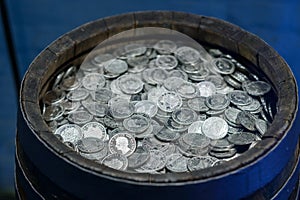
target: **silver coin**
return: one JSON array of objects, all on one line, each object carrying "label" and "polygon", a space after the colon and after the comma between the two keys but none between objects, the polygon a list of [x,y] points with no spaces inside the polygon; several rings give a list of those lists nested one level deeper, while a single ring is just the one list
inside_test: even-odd
[{"label": "silver coin", "polygon": [[250,79],[246,76],[248,75],[243,74],[242,72],[236,71],[230,75],[231,77],[238,81],[242,83],[243,82],[247,81]]},{"label": "silver coin", "polygon": [[142,79],[149,84],[154,85],[158,83],[151,78],[151,73],[153,72],[154,68],[148,68],[144,70],[143,69],[142,75]]},{"label": "silver coin", "polygon": [[117,119],[124,119],[130,116],[134,113],[135,108],[133,104],[128,102],[129,101],[123,100],[125,101],[120,101],[117,103],[113,103],[110,107],[110,112],[113,117]]},{"label": "silver coin", "polygon": [[227,135],[228,131],[228,125],[225,120],[219,117],[211,117],[207,119],[203,122],[202,129],[203,134],[207,136],[208,138],[215,139],[221,139],[225,137]]},{"label": "silver coin", "polygon": [[[191,74],[190,72],[189,77],[190,79],[197,82],[204,81],[207,76],[209,76],[210,72],[211,73],[207,66],[208,64],[208,62],[206,62],[202,63],[202,65],[201,69],[200,69],[195,73]],[[186,70],[185,71],[186,73]]]},{"label": "silver coin", "polygon": [[230,102],[226,95],[220,94],[215,94],[213,95],[212,95],[206,98],[206,104],[210,109],[215,110],[222,110],[229,106]]},{"label": "silver coin", "polygon": [[194,157],[189,159],[187,163],[187,166],[190,171],[195,171],[207,168],[212,167],[215,165],[216,161],[216,160],[211,157],[205,156],[200,156],[198,157]]},{"label": "silver coin", "polygon": [[156,137],[152,136],[148,136],[150,137],[145,137],[142,141],[142,146],[146,149],[150,151],[151,150],[158,150],[163,152],[167,150],[169,146],[168,147],[169,143],[163,142],[159,140]]},{"label": "silver coin", "polygon": [[153,47],[153,48],[161,54],[170,54],[174,52],[175,51],[177,47],[176,43],[172,42],[174,41],[168,40],[161,40],[156,43]]},{"label": "silver coin", "polygon": [[203,134],[193,133],[187,133],[182,136],[182,140],[186,145],[195,147],[200,148],[204,148],[208,147],[210,143],[210,139]]},{"label": "silver coin", "polygon": [[168,77],[175,77],[180,78],[186,81],[188,80],[188,75],[184,72],[183,71],[174,69],[175,70],[171,70],[168,75],[170,76]]},{"label": "silver coin", "polygon": [[121,74],[127,71],[128,67],[127,63],[125,61],[117,59],[115,59],[113,60],[106,65],[104,67],[105,72],[113,74]]},{"label": "silver coin", "polygon": [[83,134],[79,126],[74,124],[65,124],[67,125],[60,126],[55,132],[55,134],[60,135],[63,139],[64,142],[70,142],[74,144],[77,144],[78,141],[83,138]]},{"label": "silver coin", "polygon": [[150,75],[152,80],[157,84],[162,84],[168,77],[168,72],[166,70],[159,68],[154,68],[151,73]]},{"label": "silver coin", "polygon": [[200,96],[207,97],[211,96],[211,95],[215,94],[216,90],[216,89],[215,85],[212,82],[204,81],[197,84],[197,85],[199,89],[200,93]]},{"label": "silver coin", "polygon": [[126,169],[128,165],[128,160],[124,155],[115,153],[116,154],[110,154],[104,158],[101,162],[104,165],[117,170],[126,170]]},{"label": "silver coin", "polygon": [[164,153],[158,150],[150,150],[150,158],[141,168],[149,172],[154,171],[158,171],[164,168],[166,164],[166,157]]},{"label": "silver coin", "polygon": [[70,91],[67,95],[67,99],[71,101],[80,101],[85,99],[89,96],[89,92],[85,89],[81,88],[78,88],[78,89]]},{"label": "silver coin", "polygon": [[250,82],[246,84],[244,88],[245,88],[245,89],[250,95],[257,96],[261,96],[267,93],[271,90],[271,88],[270,84],[267,83],[263,81],[252,81],[254,82]]},{"label": "silver coin", "polygon": [[150,158],[150,152],[146,149],[141,146],[137,147],[134,153],[128,157],[128,168],[136,168],[140,167],[147,162]]},{"label": "silver coin", "polygon": [[224,79],[227,84],[232,87],[239,90],[240,89],[242,88],[242,85],[237,81],[230,76],[229,75],[225,75],[227,76],[224,76]]},{"label": "silver coin", "polygon": [[140,101],[136,104],[135,105],[135,112],[138,113],[142,113],[147,114],[150,118],[151,116],[151,118],[155,116],[158,110],[157,104],[152,101],[146,100],[142,100],[144,101]]},{"label": "silver coin", "polygon": [[177,93],[171,92],[164,92],[158,97],[157,104],[160,109],[166,112],[172,112],[180,107],[181,107],[182,103],[182,99],[181,98]]},{"label": "silver coin", "polygon": [[113,79],[110,85],[111,92],[118,95],[125,95],[121,90],[119,86],[119,83],[117,79],[114,80]]},{"label": "silver coin", "polygon": [[81,82],[78,81],[78,79],[77,81],[75,77],[69,77],[64,79],[63,79],[61,84],[61,88],[67,91],[69,91],[79,88],[81,86]]},{"label": "silver coin", "polygon": [[136,147],[136,142],[134,138],[131,134],[127,133],[119,133],[115,135],[110,139],[108,144],[110,152],[112,153],[116,153],[121,154],[127,157],[132,154],[135,151]]},{"label": "silver coin", "polygon": [[248,145],[257,140],[255,139],[257,138],[255,134],[248,132],[241,132],[243,133],[232,134],[228,136],[228,141],[232,143],[232,144],[239,145]]},{"label": "silver coin", "polygon": [[93,114],[92,116],[89,112],[82,110],[77,111],[73,112],[68,115],[68,120],[73,123],[78,124],[85,124],[89,122],[93,119]]},{"label": "silver coin", "polygon": [[223,58],[217,58],[212,61],[213,66],[212,64],[214,70],[221,74],[232,74],[235,70],[235,66],[229,59]]},{"label": "silver coin", "polygon": [[194,110],[187,108],[181,108],[174,111],[173,110],[172,116],[173,120],[178,123],[184,125],[189,125],[193,123],[193,122],[197,120],[197,114]]},{"label": "silver coin", "polygon": [[182,82],[176,89],[176,91],[181,97],[190,99],[195,97],[199,95],[199,91],[198,87],[194,84],[189,82],[184,81],[186,82]]},{"label": "silver coin", "polygon": [[101,124],[97,122],[90,122],[86,124],[81,128],[83,135],[84,133],[84,137],[89,137],[100,138],[98,139],[102,140],[106,137],[107,133],[106,132],[106,128]]},{"label": "silver coin", "polygon": [[64,107],[60,105],[49,105],[51,106],[47,106],[43,113],[43,119],[46,121],[51,121],[59,119],[64,113],[65,111]]},{"label": "silver coin", "polygon": [[127,58],[139,56],[145,54],[145,53],[147,50],[146,46],[145,46],[142,44],[134,43],[130,43],[132,44],[127,44],[124,48],[124,49],[122,56],[126,56]]},{"label": "silver coin", "polygon": [[91,95],[95,101],[100,102],[106,103],[111,99],[113,95],[112,91],[106,88],[101,88],[96,90],[90,93],[93,95]]},{"label": "silver coin", "polygon": [[47,104],[48,105],[56,104],[57,103],[62,102],[66,95],[64,91],[56,89],[52,90],[51,90],[46,93],[43,97],[43,103]]},{"label": "silver coin", "polygon": [[95,153],[101,151],[104,147],[104,142],[98,138],[92,137],[85,137],[83,138],[77,142],[77,147],[80,152],[87,153]]},{"label": "silver coin", "polygon": [[181,63],[188,64],[193,64],[199,62],[201,59],[200,53],[195,49],[187,46],[182,46],[184,47],[179,47],[174,53],[177,58]]},{"label": "silver coin", "polygon": [[153,134],[154,127],[153,127],[151,123],[149,126],[144,132],[140,133],[133,133],[134,137],[139,139],[143,139],[143,138],[152,136]]},{"label": "silver coin", "polygon": [[216,89],[217,90],[218,90],[222,89],[226,87],[226,83],[222,77],[223,76],[215,75],[210,75],[206,77],[205,76],[205,81],[211,82],[215,85]]},{"label": "silver coin", "polygon": [[168,77],[168,78],[164,80],[163,85],[166,89],[170,91],[174,91],[181,85],[185,82],[185,80],[177,77]]},{"label": "silver coin", "polygon": [[206,98],[204,97],[195,97],[197,98],[189,99],[187,103],[188,103],[188,107],[189,107],[194,110],[200,112],[207,112],[209,109],[206,104],[206,102],[205,104]]},{"label": "silver coin", "polygon": [[202,126],[204,121],[196,121],[194,122],[190,125],[188,129],[188,133],[194,133],[203,134],[202,131]]},{"label": "silver coin", "polygon": [[82,81],[82,85],[88,90],[92,90],[92,91],[97,89],[100,88],[104,87],[105,83],[105,78],[102,74],[96,73],[90,73],[88,74],[84,77]]},{"label": "silver coin", "polygon": [[256,99],[253,99],[251,103],[248,105],[239,105],[237,106],[239,109],[251,112],[258,110],[261,106],[260,102]]},{"label": "silver coin", "polygon": [[214,140],[212,141],[210,145],[211,145],[213,150],[225,150],[233,148],[234,145],[230,143],[227,139],[228,138],[222,138],[224,139]]},{"label": "silver coin", "polygon": [[108,110],[108,106],[105,104],[100,102],[90,101],[88,102],[82,102],[82,104],[89,112],[90,113],[96,117],[103,117],[107,114]]},{"label": "silver coin", "polygon": [[165,127],[173,132],[183,132],[187,130],[188,128],[188,126],[183,124],[180,124],[175,121],[170,117],[165,124]]},{"label": "silver coin", "polygon": [[227,94],[228,97],[232,104],[237,105],[238,105],[242,106],[251,104],[251,103],[253,100],[254,99],[245,92],[246,91],[237,90],[235,91],[233,91]]},{"label": "silver coin", "polygon": [[172,172],[178,173],[179,172],[186,172],[188,171],[187,164],[188,158],[184,157],[183,155],[179,153],[174,153],[176,154],[171,154],[168,158],[166,166],[166,168]]},{"label": "silver coin", "polygon": [[118,78],[119,84],[119,88],[120,86],[121,91],[127,94],[136,94],[140,92],[143,88],[144,84],[141,80],[141,79],[136,77],[132,75],[125,75]]},{"label": "silver coin", "polygon": [[165,127],[163,128],[157,133],[155,135],[159,140],[167,142],[173,141],[179,138],[180,137],[180,133],[172,131]]},{"label": "silver coin", "polygon": [[160,68],[167,69],[165,70],[170,70],[176,68],[178,64],[178,62],[176,58],[174,56],[170,55],[159,55],[161,56],[157,56],[156,61],[156,66]]},{"label": "silver coin", "polygon": [[130,132],[133,133],[140,133],[145,131],[150,125],[150,120],[149,116],[141,113],[136,113],[129,117],[125,119],[124,118],[123,124],[124,128]]},{"label": "silver coin", "polygon": [[100,161],[106,156],[107,156],[108,152],[108,147],[106,143],[104,143],[104,146],[100,151],[92,153],[84,153],[79,151],[79,154],[84,157],[91,160]]},{"label": "silver coin", "polygon": [[137,73],[141,72],[147,67],[149,60],[150,59],[146,56],[141,56],[137,57],[132,57],[128,59],[127,60],[128,65],[130,65],[130,67],[128,69],[129,72],[133,73]]},{"label": "silver coin", "polygon": [[94,56],[91,60],[91,63],[95,65],[95,66],[102,67],[106,64],[110,62],[114,59],[114,56],[111,54],[107,54],[108,53],[104,54],[98,54]]}]

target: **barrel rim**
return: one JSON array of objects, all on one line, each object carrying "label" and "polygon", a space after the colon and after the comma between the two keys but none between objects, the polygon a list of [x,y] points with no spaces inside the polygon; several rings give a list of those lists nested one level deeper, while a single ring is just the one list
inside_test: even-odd
[{"label": "barrel rim", "polygon": [[[238,170],[253,165],[263,158],[282,141],[290,129],[295,119],[298,108],[298,90],[295,78],[286,62],[283,59],[275,50],[258,37],[232,24],[216,18],[180,12],[166,11],[143,11],[119,15],[93,21],[79,27],[57,39],[39,54],[31,64],[22,81],[20,93],[20,106],[23,117],[34,135],[52,151],[63,159],[71,163],[74,167],[78,167],[100,176],[115,180],[132,183],[158,185],[168,185],[172,184],[177,185],[200,182],[219,178],[226,175],[234,173]],[[279,109],[272,124],[266,134],[266,137],[254,147],[238,157],[221,165],[191,173],[183,173],[161,174],[157,175],[153,174],[133,174],[112,169],[89,160],[69,151],[65,145],[56,141],[56,137],[52,134],[43,120],[39,108],[39,95],[46,74],[58,65],[84,51],[80,45],[83,42],[87,42],[90,33],[94,38],[101,34],[105,35],[101,39],[122,31],[122,28],[118,28],[121,18],[124,22],[125,29],[129,27],[136,28],[142,26],[154,26],[163,27],[167,24],[172,29],[178,30],[177,26],[184,25],[188,28],[197,29],[197,33],[206,31],[208,35],[204,35],[204,40],[212,40],[208,36],[217,32],[232,29],[236,32],[233,36],[230,32],[224,34],[228,39],[238,43],[237,48],[230,51],[243,51],[247,60],[256,59],[255,64],[260,64],[265,58],[267,61],[263,71],[268,69],[273,64],[268,62],[267,58],[272,58],[272,62],[278,61],[284,70],[285,76],[283,80],[278,80],[278,86],[277,90],[279,99],[278,106]],[[214,29],[210,28],[210,23],[214,25],[220,24],[224,26],[222,30]],[[93,33],[93,26],[100,27],[100,33]],[[187,25],[183,23],[188,16],[190,21]],[[247,42],[255,40],[258,44],[247,44]],[[288,94],[282,90],[288,89],[293,94]],[[247,55],[252,51],[256,51],[256,55]],[[291,101],[283,101],[282,99],[288,99]],[[144,19],[145,15],[149,17]],[[45,64],[42,67],[41,62]],[[140,17],[144,21],[139,20]]]}]

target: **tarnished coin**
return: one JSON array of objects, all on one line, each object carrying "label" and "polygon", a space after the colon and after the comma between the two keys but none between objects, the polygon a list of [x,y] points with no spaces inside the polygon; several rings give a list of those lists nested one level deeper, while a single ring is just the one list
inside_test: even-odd
[{"label": "tarnished coin", "polygon": [[64,142],[71,142],[73,144],[77,144],[78,141],[83,138],[83,134],[79,126],[74,124],[65,124],[67,125],[60,126],[55,132],[55,134],[60,135],[63,139]]},{"label": "tarnished coin", "polygon": [[66,95],[64,91],[63,90],[53,89],[55,90],[51,90],[46,93],[43,97],[43,102],[48,105],[50,105],[55,104],[60,102],[64,99]]},{"label": "tarnished coin", "polygon": [[73,112],[68,115],[68,120],[71,122],[75,124],[85,124],[89,122],[93,119],[93,115],[92,115],[88,112],[84,110],[81,110]]},{"label": "tarnished coin", "polygon": [[106,128],[101,124],[97,122],[91,122],[87,123],[81,128],[82,132],[84,135],[84,137],[89,137],[100,138],[98,139],[102,140],[106,137],[107,133],[106,132]]},{"label": "tarnished coin", "polygon": [[222,138],[224,139],[214,140],[211,142],[212,150],[220,150],[218,151],[222,150],[220,151],[228,150],[232,148],[233,148],[234,145],[230,143],[227,139],[228,138]]},{"label": "tarnished coin", "polygon": [[232,134],[228,136],[228,141],[232,143],[232,144],[239,145],[247,145],[252,143],[252,142],[256,141],[256,137],[257,138],[255,134],[248,132],[241,132],[243,133]]},{"label": "tarnished coin", "polygon": [[268,122],[264,120],[260,119],[256,119],[255,122],[255,126],[258,131],[261,135],[264,135],[268,128]]},{"label": "tarnished coin", "polygon": [[96,73],[90,73],[88,74],[84,77],[82,81],[82,85],[88,90],[92,90],[92,91],[97,89],[100,88],[104,87],[105,83],[105,78],[102,74]]},{"label": "tarnished coin", "polygon": [[183,124],[180,124],[175,121],[170,117],[165,124],[165,127],[173,132],[183,132],[187,130],[188,128],[188,126]]},{"label": "tarnished coin", "polygon": [[78,88],[78,89],[70,91],[67,95],[67,99],[71,101],[80,101],[85,99],[89,96],[89,92],[85,89],[81,88]]},{"label": "tarnished coin", "polygon": [[189,159],[187,163],[187,168],[188,166],[189,171],[195,171],[211,167],[213,167],[218,160],[212,157],[206,156],[200,156],[198,157],[194,157]]},{"label": "tarnished coin", "polygon": [[121,52],[118,53],[121,53],[116,55],[121,56],[128,58],[135,57],[136,57],[144,54],[147,50],[146,46],[142,44],[134,43],[129,43],[131,44],[127,44]]},{"label": "tarnished coin", "polygon": [[204,81],[197,84],[197,85],[199,89],[200,93],[200,96],[204,97],[208,97],[214,94],[215,94],[216,90],[216,89],[215,85],[212,82]]},{"label": "tarnished coin", "polygon": [[175,70],[171,70],[168,75],[170,76],[168,77],[175,77],[180,78],[186,81],[188,80],[188,75],[184,72],[183,71],[174,69]]},{"label": "tarnished coin", "polygon": [[69,77],[62,80],[61,87],[64,90],[69,91],[79,88],[81,86],[81,82],[80,82],[75,78],[77,77],[71,76],[73,77]]},{"label": "tarnished coin", "polygon": [[104,146],[100,151],[92,153],[84,153],[79,151],[79,154],[84,157],[91,160],[100,161],[105,157],[107,156],[108,152],[108,147],[106,143],[104,143]]},{"label": "tarnished coin", "polygon": [[87,153],[95,153],[101,151],[104,147],[105,146],[103,141],[98,138],[92,137],[85,137],[83,138],[77,142],[77,147],[80,152]]},{"label": "tarnished coin", "polygon": [[227,75],[223,77],[225,78],[224,79],[227,84],[232,87],[238,90],[241,89],[242,85],[241,86],[240,82],[236,81],[235,79],[228,75]]},{"label": "tarnished coin", "polygon": [[199,91],[198,87],[195,84],[185,81],[183,82],[179,85],[178,86],[176,89],[176,91],[181,97],[190,99],[195,97],[199,95]]},{"label": "tarnished coin", "polygon": [[158,171],[164,168],[166,164],[166,158],[165,154],[161,151],[157,150],[150,150],[150,159],[142,166],[140,167],[144,170],[149,172]]},{"label": "tarnished coin", "polygon": [[241,125],[247,129],[247,130],[254,131],[256,130],[255,123],[256,119],[258,118],[254,116],[254,115],[247,111],[243,111],[238,114],[238,118]]},{"label": "tarnished coin", "polygon": [[261,106],[260,102],[256,99],[253,99],[251,103],[248,105],[239,105],[237,106],[239,109],[251,112],[253,112],[259,109]]},{"label": "tarnished coin", "polygon": [[140,167],[148,161],[150,157],[150,152],[146,149],[141,146],[137,147],[134,153],[128,157],[128,168],[136,168]]},{"label": "tarnished coin", "polygon": [[147,67],[149,60],[149,58],[147,56],[143,55],[141,56],[136,57],[132,57],[128,59],[127,58],[127,62],[130,67],[128,69],[129,72],[133,73],[137,73],[141,72]]},{"label": "tarnished coin", "polygon": [[124,75],[118,78],[119,83],[118,83],[120,88],[124,93],[129,94],[136,94],[140,92],[143,88],[144,84],[141,80],[141,79],[132,75]]},{"label": "tarnished coin", "polygon": [[59,118],[64,114],[65,110],[63,106],[59,105],[51,105],[47,107],[46,108],[43,113],[43,117],[45,121],[51,121],[55,120]]},{"label": "tarnished coin", "polygon": [[119,133],[115,135],[110,139],[108,144],[110,152],[112,153],[116,153],[121,154],[127,157],[132,154],[135,151],[136,147],[136,142],[134,138],[131,134],[127,133]]},{"label": "tarnished coin", "polygon": [[238,116],[241,111],[242,113],[242,111],[233,107],[230,107],[226,109],[224,113],[226,120],[227,120],[233,123],[238,125],[239,123],[240,125],[240,120],[238,120]]},{"label": "tarnished coin", "polygon": [[115,59],[109,62],[104,67],[105,72],[107,72],[113,74],[121,74],[127,71],[128,67],[127,63],[124,61],[119,59]]},{"label": "tarnished coin", "polygon": [[202,129],[203,134],[204,134],[208,137],[212,139],[220,139],[224,138],[227,134],[228,130],[228,125],[225,120],[219,117],[211,117],[207,119],[203,122]]},{"label": "tarnished coin", "polygon": [[92,96],[95,101],[100,102],[106,103],[111,99],[113,95],[112,91],[106,88],[100,88],[102,89],[98,89],[93,92],[92,91]]},{"label": "tarnished coin", "polygon": [[189,107],[194,110],[200,112],[207,112],[209,109],[206,104],[205,101],[206,103],[206,97],[195,97],[197,98],[189,99],[187,103],[188,103],[188,107]]},{"label": "tarnished coin", "polygon": [[181,108],[174,111],[173,110],[172,116],[173,120],[178,123],[183,125],[187,125],[191,124],[195,121],[197,120],[197,114],[194,110],[187,108]]},{"label": "tarnished coin", "polygon": [[190,125],[188,129],[188,133],[194,133],[203,134],[202,131],[202,126],[204,121],[196,121],[194,122]]},{"label": "tarnished coin", "polygon": [[206,102],[205,102],[208,107],[213,110],[222,110],[229,106],[230,102],[230,101],[227,97],[226,95],[220,94],[216,94],[212,95],[206,98]]},{"label": "tarnished coin", "polygon": [[116,154],[110,154],[104,158],[101,162],[103,164],[111,168],[118,170],[125,170],[127,168],[128,164],[128,160],[124,155],[115,153]]},{"label": "tarnished coin", "polygon": [[271,90],[271,88],[270,84],[267,83],[263,81],[254,81],[246,83],[244,87],[247,92],[251,95],[256,96],[261,96],[267,93]]},{"label": "tarnished coin", "polygon": [[151,116],[151,118],[155,116],[158,110],[157,104],[152,101],[146,100],[142,100],[144,101],[140,101],[136,104],[135,105],[135,112],[138,113],[142,113],[147,114],[150,118]]},{"label": "tarnished coin", "polygon": [[150,119],[148,115],[140,113],[136,113],[131,116],[125,119],[124,118],[123,124],[124,128],[130,132],[133,133],[141,133],[145,131],[150,125]]},{"label": "tarnished coin", "polygon": [[172,172],[178,173],[179,172],[188,172],[187,165],[188,158],[183,156],[183,155],[179,153],[174,153],[176,154],[171,154],[168,158],[166,166],[166,168]]},{"label": "tarnished coin", "polygon": [[173,56],[171,55],[160,55],[162,56],[157,56],[156,61],[156,66],[164,69],[169,70],[173,69],[177,67],[178,63],[177,59]]},{"label": "tarnished coin", "polygon": [[108,110],[108,108],[107,104],[101,103],[103,102],[88,101],[86,102],[82,102],[82,104],[89,112],[90,113],[95,116],[98,117],[103,117],[107,114]]},{"label": "tarnished coin", "polygon": [[216,158],[220,159],[224,159],[231,158],[236,155],[237,150],[235,148],[231,148],[231,149],[224,151],[215,151],[211,150],[209,153],[209,155],[210,155]]},{"label": "tarnished coin", "polygon": [[230,100],[232,104],[236,105],[243,106],[251,104],[251,103],[253,100],[254,99],[245,92],[246,91],[237,90],[235,91],[233,91],[227,94],[227,95]]},{"label": "tarnished coin", "polygon": [[232,74],[235,70],[235,66],[229,59],[223,58],[217,58],[212,61],[212,65],[214,70],[221,74]]},{"label": "tarnished coin", "polygon": [[181,98],[177,93],[171,92],[164,92],[158,97],[157,104],[160,109],[166,112],[172,112],[180,107],[181,107],[182,103],[182,99]]}]

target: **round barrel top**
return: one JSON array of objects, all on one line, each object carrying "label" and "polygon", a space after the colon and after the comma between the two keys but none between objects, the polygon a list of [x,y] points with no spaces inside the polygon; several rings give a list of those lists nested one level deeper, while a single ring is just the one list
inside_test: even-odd
[{"label": "round barrel top", "polygon": [[[262,40],[256,36],[244,30],[239,27],[219,19],[180,12],[164,11],[145,11],[118,15],[97,20],[81,26],[62,36],[52,43],[37,56],[30,66],[26,73],[22,82],[20,94],[20,105],[23,116],[31,130],[35,137],[55,154],[76,167],[94,174],[94,175],[125,182],[137,184],[165,185],[170,184],[180,185],[210,180],[224,176],[256,163],[273,150],[288,133],[295,119],[298,106],[298,93],[295,79],[289,67],[282,57],[272,48]],[[278,97],[278,110],[271,125],[262,139],[252,148],[240,156],[223,164],[210,168],[193,172],[185,173],[159,174],[133,174],[112,169],[105,166],[84,158],[61,143],[49,129],[42,117],[39,104],[40,98],[43,88],[46,83],[56,71],[67,63],[86,54],[98,44],[111,36],[126,30],[141,27],[161,27],[176,30],[189,36],[199,42],[204,42],[227,50],[242,57],[254,65],[259,67],[267,76],[271,82]]]}]

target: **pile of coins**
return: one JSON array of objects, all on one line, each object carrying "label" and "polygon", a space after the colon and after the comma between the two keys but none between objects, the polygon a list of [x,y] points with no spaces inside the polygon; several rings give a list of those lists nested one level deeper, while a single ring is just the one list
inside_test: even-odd
[{"label": "pile of coins", "polygon": [[140,43],[131,43],[117,50],[117,56],[109,53],[96,54],[79,67],[70,66],[56,76],[50,88],[43,96],[41,101],[43,117],[57,138],[84,157],[118,170],[134,173],[154,173],[185,172],[198,170],[214,166],[234,158],[251,148],[263,136],[272,120],[274,111],[265,97],[271,90],[270,84],[260,78],[249,69],[230,56],[217,49],[194,48],[189,46],[180,45],[173,41],[167,40],[160,40],[151,46]]}]

